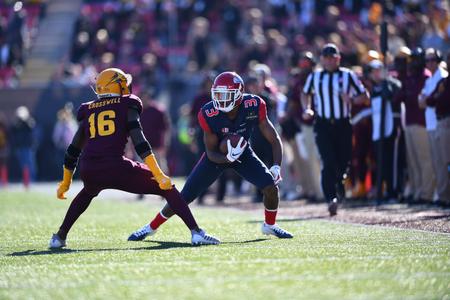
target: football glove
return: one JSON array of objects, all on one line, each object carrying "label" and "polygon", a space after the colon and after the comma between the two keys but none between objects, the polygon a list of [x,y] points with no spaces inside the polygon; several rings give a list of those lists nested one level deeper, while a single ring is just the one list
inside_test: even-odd
[{"label": "football glove", "polygon": [[270,168],[269,172],[270,171],[274,180],[274,184],[277,185],[282,181],[280,166],[278,165],[274,165]]},{"label": "football glove", "polygon": [[61,200],[65,200],[66,199],[65,194],[69,189],[72,181],[73,171],[74,170],[70,170],[65,167],[63,167],[63,178],[61,182],[59,182],[57,190],[57,198]]},{"label": "football glove", "polygon": [[147,156],[144,160],[145,164],[148,166],[154,177],[153,177],[157,182],[161,190],[168,190],[172,189],[173,185],[170,178],[162,172],[157,162],[154,154],[152,154]]},{"label": "football glove", "polygon": [[226,156],[227,160],[231,163],[237,160],[241,156],[245,149],[247,145],[247,141],[243,139],[245,138],[243,137],[241,137],[236,147],[233,147],[231,144],[230,140],[227,140],[227,144],[228,152]]}]

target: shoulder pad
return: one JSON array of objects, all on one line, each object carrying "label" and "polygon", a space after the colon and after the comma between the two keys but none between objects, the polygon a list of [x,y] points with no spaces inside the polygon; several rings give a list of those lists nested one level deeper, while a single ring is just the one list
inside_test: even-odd
[{"label": "shoulder pad", "polygon": [[257,107],[260,105],[263,100],[262,99],[260,96],[253,94],[244,94],[242,101],[242,103],[244,106],[244,108]]},{"label": "shoulder pad", "polygon": [[137,96],[133,94],[128,95],[121,98],[126,99],[127,99],[128,103],[128,107],[136,108],[137,109],[139,113],[141,113],[143,109],[143,105],[141,99]]},{"label": "shoulder pad", "polygon": [[202,108],[202,110],[214,108],[213,101],[210,101],[208,102],[202,106],[201,110]]}]

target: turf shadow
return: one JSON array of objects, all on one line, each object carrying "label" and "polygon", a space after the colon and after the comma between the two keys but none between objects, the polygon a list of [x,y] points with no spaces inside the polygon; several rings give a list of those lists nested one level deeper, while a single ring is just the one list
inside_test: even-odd
[{"label": "turf shadow", "polygon": [[[288,218],[277,218],[277,223],[285,223],[290,222],[305,221],[310,220],[325,219],[329,219],[329,216],[324,214],[325,215],[318,215],[306,217]],[[254,223],[261,223],[261,220],[251,220],[246,222],[251,224]]]},{"label": "turf shadow", "polygon": [[259,238],[257,239],[251,240],[239,241],[225,242],[220,243],[222,244],[243,244],[259,242],[265,241],[270,239],[268,238]]},{"label": "turf shadow", "polygon": [[176,248],[180,248],[193,247],[190,243],[170,242],[164,241],[147,241],[152,243],[156,243],[156,245],[144,247],[128,248],[110,248],[88,249],[70,249],[70,248],[50,250],[51,249],[45,250],[37,251],[33,249],[23,251],[13,252],[5,256],[23,256],[46,255],[57,255],[74,253],[93,252],[101,252],[124,251],[130,251],[153,250],[160,250]]}]

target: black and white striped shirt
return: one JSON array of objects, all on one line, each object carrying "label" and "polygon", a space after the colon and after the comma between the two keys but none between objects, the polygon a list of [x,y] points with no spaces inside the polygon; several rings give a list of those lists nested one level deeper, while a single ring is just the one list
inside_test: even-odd
[{"label": "black and white striped shirt", "polygon": [[350,95],[357,96],[366,92],[363,85],[357,77],[354,72],[347,68],[339,67],[335,72],[329,72],[325,70],[316,70],[309,75],[304,86],[303,91],[304,93],[309,95],[314,94],[314,108],[316,116],[327,119],[335,120],[350,117],[350,108],[348,104],[344,102],[340,94],[343,92]]}]

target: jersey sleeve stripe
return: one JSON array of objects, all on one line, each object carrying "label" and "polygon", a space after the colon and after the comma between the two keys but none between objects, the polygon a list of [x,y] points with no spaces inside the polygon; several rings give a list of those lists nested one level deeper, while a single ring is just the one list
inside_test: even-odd
[{"label": "jersey sleeve stripe", "polygon": [[205,118],[202,112],[202,110],[199,110],[198,115],[197,113],[198,122],[203,131],[210,133],[212,133],[212,131]]},{"label": "jersey sleeve stripe", "polygon": [[313,88],[312,82],[313,74],[315,73],[310,73],[307,78],[306,82],[303,89],[303,93],[308,94],[310,94],[312,91],[312,86]]},{"label": "jersey sleeve stripe", "polygon": [[354,89],[357,94],[358,95],[362,94],[366,91],[365,90],[363,86],[360,82],[359,79],[356,78],[354,73],[350,72],[349,75],[350,84]]},{"label": "jersey sleeve stripe", "polygon": [[267,117],[267,109],[266,104],[264,100],[260,99],[260,102],[258,110],[259,121],[262,121],[266,119]]}]

